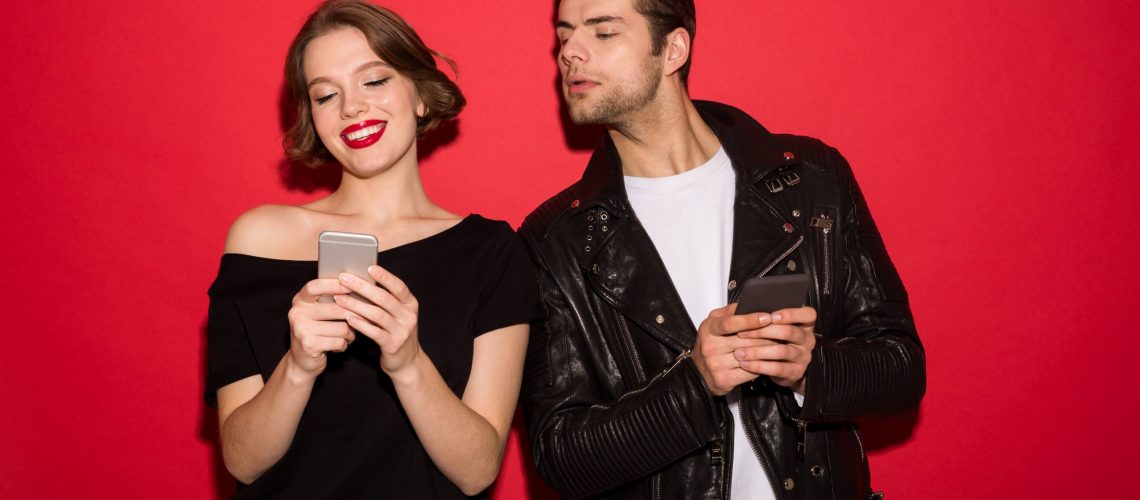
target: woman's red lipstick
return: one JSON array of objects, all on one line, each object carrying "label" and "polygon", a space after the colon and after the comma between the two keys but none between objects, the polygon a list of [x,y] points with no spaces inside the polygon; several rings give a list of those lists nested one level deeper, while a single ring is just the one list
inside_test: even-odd
[{"label": "woman's red lipstick", "polygon": [[386,122],[379,120],[367,120],[365,121],[351,125],[342,130],[340,136],[347,146],[353,149],[360,149],[365,148],[374,144],[381,138],[386,128]]}]

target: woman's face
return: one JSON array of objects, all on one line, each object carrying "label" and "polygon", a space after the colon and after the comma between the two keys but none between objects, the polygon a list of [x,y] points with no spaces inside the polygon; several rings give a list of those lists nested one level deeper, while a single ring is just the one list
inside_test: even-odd
[{"label": "woman's face", "polygon": [[354,28],[343,28],[313,39],[303,53],[304,69],[313,122],[318,135],[327,149],[352,175],[365,178],[379,174],[401,161],[415,161],[416,116],[422,116],[424,108],[412,81],[400,74],[372,51],[362,32]]}]

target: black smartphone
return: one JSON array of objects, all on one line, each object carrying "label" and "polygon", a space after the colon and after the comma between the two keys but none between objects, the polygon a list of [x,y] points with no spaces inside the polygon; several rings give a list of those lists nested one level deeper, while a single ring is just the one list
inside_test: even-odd
[{"label": "black smartphone", "polygon": [[809,288],[812,282],[806,273],[784,275],[755,277],[745,281],[739,297],[736,314],[743,314],[761,312],[771,313],[783,309],[801,307],[805,305]]}]

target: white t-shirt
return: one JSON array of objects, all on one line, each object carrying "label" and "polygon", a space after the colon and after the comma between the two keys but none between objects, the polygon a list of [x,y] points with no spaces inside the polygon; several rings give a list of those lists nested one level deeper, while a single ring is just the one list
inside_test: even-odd
[{"label": "white t-shirt", "polygon": [[[694,325],[699,326],[712,310],[726,305],[732,251],[735,191],[735,170],[722,147],[707,163],[683,173],[662,178],[625,177],[625,183],[631,206],[655,246]],[[729,407],[733,417],[733,465],[731,483],[731,497],[739,499],[776,499],[775,495],[764,471],[740,424],[741,419],[737,391],[729,396]]]}]

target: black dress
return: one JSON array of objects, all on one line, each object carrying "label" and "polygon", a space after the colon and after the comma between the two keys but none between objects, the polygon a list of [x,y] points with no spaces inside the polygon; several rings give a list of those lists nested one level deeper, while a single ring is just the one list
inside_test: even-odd
[{"label": "black dress", "polygon": [[[379,367],[379,347],[371,339],[360,334],[345,353],[329,353],[327,367],[317,380],[289,449],[283,458],[249,486],[239,484],[235,498],[466,498],[431,462],[403,411],[391,381]],[[378,263],[404,281],[420,303],[418,340],[451,390],[461,398],[470,372],[475,337],[497,329],[538,319],[541,313],[534,270],[523,246],[506,223],[472,215],[437,235],[378,253]],[[316,262],[279,260],[236,254],[224,254],[217,277],[209,290],[207,402],[215,406],[217,389],[257,373],[267,380],[290,347],[290,331],[287,314],[293,296],[316,275]]]}]

